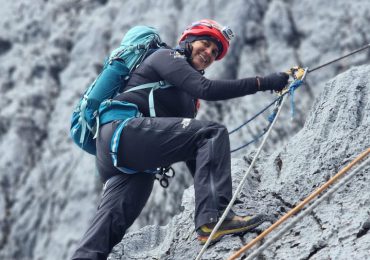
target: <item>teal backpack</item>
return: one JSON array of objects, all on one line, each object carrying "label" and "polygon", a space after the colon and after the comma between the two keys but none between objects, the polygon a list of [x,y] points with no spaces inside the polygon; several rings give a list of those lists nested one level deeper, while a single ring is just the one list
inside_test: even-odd
[{"label": "teal backpack", "polygon": [[[79,101],[72,115],[70,132],[73,140],[80,148],[89,153],[95,155],[96,151],[95,139],[98,134],[100,126],[115,120],[121,120],[120,130],[111,141],[112,152],[118,149],[118,144],[113,142],[115,138],[117,142],[121,131],[129,119],[141,116],[135,104],[115,100],[111,100],[124,89],[128,81],[131,74],[150,53],[159,48],[166,45],[162,42],[158,33],[154,28],[146,26],[136,26],[129,30],[125,35],[121,43],[120,47],[114,50],[104,64],[102,71],[93,83],[89,87]],[[132,88],[129,91],[148,88],[152,89],[149,96],[150,115],[155,116],[153,96],[154,89],[170,87],[164,82],[154,82]],[[113,161],[117,158],[112,157]]]}]

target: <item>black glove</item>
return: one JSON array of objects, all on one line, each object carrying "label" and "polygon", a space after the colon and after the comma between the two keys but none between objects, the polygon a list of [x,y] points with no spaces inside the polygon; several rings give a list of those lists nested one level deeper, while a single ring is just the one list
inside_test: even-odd
[{"label": "black glove", "polygon": [[280,91],[288,84],[289,75],[287,73],[283,72],[278,72],[280,73],[274,73],[269,75],[265,77],[258,77],[259,83],[259,90],[263,91],[267,90],[271,90]]}]

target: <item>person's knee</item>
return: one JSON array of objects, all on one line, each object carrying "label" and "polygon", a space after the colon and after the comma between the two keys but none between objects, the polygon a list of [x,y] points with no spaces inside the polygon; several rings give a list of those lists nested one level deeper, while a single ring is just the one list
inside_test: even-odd
[{"label": "person's knee", "polygon": [[202,130],[207,133],[207,135],[211,138],[215,137],[224,138],[228,138],[228,131],[226,127],[222,124],[215,122],[206,122],[203,127]]},{"label": "person's knee", "polygon": [[218,128],[221,135],[229,136],[228,135],[228,129],[226,128],[227,127],[221,124],[217,124],[217,128]]}]

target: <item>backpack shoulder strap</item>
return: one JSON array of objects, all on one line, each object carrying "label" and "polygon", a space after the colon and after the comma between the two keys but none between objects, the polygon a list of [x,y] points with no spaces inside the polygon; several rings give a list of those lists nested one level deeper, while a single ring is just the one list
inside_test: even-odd
[{"label": "backpack shoulder strap", "polygon": [[147,89],[151,89],[150,93],[149,94],[149,108],[151,118],[156,116],[154,105],[154,91],[158,89],[164,89],[170,87],[172,87],[173,86],[165,81],[160,81],[158,82],[153,82],[140,85],[132,88],[124,92],[124,93],[131,92],[139,90]]}]

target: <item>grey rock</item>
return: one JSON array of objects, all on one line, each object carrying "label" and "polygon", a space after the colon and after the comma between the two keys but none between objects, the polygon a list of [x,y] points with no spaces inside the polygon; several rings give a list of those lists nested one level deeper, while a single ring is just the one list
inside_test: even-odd
[{"label": "grey rock", "polygon": [[[118,45],[124,33],[135,24],[147,24],[158,28],[164,41],[173,46],[184,28],[195,20],[207,17],[231,26],[237,35],[230,48],[230,55],[207,71],[207,77],[216,79],[239,78],[283,71],[296,64],[313,67],[344,54],[367,43],[370,38],[370,4],[368,0],[352,1],[326,1],[324,8],[322,1],[242,1],[145,1],[66,1],[62,0],[8,1],[2,0],[0,11],[0,196],[0,259],[68,259],[85,231],[98,205],[102,186],[96,175],[93,157],[83,153],[70,141],[68,128],[71,114],[77,101],[99,72],[105,56]],[[368,142],[363,124],[369,122],[368,109],[367,83],[369,79],[358,68],[326,83],[330,79],[354,65],[366,63],[369,59],[369,52],[362,52],[309,75],[307,85],[296,91],[296,119],[290,123],[289,107],[287,106],[258,164],[272,167],[256,168],[239,198],[248,205],[237,205],[242,213],[273,212],[278,216],[284,213],[320,183],[328,178]],[[193,211],[191,204],[180,207],[183,190],[193,183],[183,165],[178,165],[176,178],[172,180],[168,190],[164,190],[156,184],[152,196],[131,230],[148,225],[147,230],[156,234],[147,237],[153,240],[151,254],[170,259],[173,255],[191,258],[195,253],[183,247],[173,247],[173,241],[182,241],[198,250],[191,222]],[[312,253],[312,259],[322,259],[330,253],[332,258],[355,254],[367,248],[366,213],[357,210],[352,207],[338,206],[332,211],[357,212],[356,216],[348,215],[348,219],[357,223],[353,230],[327,231],[340,220],[324,210],[317,209],[311,223],[321,223],[326,229],[324,242],[341,236],[334,248],[318,243],[307,250],[306,258]],[[230,130],[255,114],[274,98],[270,93],[259,93],[255,95],[221,102],[203,102],[198,118],[225,123]],[[232,148],[257,135],[266,125],[267,113],[231,137]],[[234,185],[239,180],[256,146],[252,146],[233,155]],[[349,97],[332,91],[330,86],[341,89],[339,82],[345,82],[349,77],[355,85]],[[214,245],[215,250],[207,254],[208,259],[223,257],[227,244]],[[169,232],[176,227],[174,220],[185,215],[190,219],[175,233]],[[235,249],[242,244],[240,238],[229,237],[230,248]],[[365,189],[355,195],[349,190],[348,200],[355,201],[361,195],[366,196]],[[291,178],[293,172],[308,172],[300,179]],[[266,253],[267,259],[283,248],[283,244],[277,249]],[[366,208],[370,202],[365,198],[358,204]],[[126,235],[133,238],[140,235],[138,231]],[[355,241],[352,254],[348,244]],[[274,176],[275,182],[267,181],[268,176]],[[301,149],[295,151],[288,148],[293,145]],[[185,195],[188,204],[192,200],[190,195]],[[362,177],[365,186],[366,173]],[[297,245],[294,250],[301,251]]]},{"label": "grey rock", "polygon": [[[370,140],[367,130],[370,126],[370,66],[361,66],[352,69],[338,76],[327,83],[308,116],[305,126],[284,146],[271,153],[264,153],[260,158],[255,168],[252,172],[240,195],[241,204],[235,206],[237,212],[244,214],[264,213],[280,217],[323,184],[332,176],[365,150],[369,148]],[[366,259],[370,257],[369,248],[370,238],[368,234],[369,226],[369,199],[370,185],[368,181],[369,165],[353,179],[341,188],[326,201],[322,203],[310,214],[263,253],[263,259]],[[195,259],[201,248],[196,239],[196,234],[193,230],[193,187],[185,191],[183,201],[184,211],[177,215],[165,226],[148,226],[138,231],[127,234],[122,241],[112,252],[111,259]],[[202,259],[225,259],[244,244],[251,240],[269,225],[265,224],[254,231],[241,236],[228,236],[209,248]],[[248,160],[233,159],[233,186],[236,187],[249,165]],[[279,157],[280,165],[277,171],[276,162]]]}]

